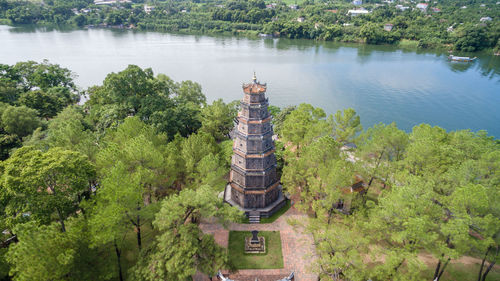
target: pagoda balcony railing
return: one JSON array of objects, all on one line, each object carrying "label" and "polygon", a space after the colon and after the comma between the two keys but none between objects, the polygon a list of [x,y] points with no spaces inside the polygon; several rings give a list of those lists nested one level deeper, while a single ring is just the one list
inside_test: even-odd
[{"label": "pagoda balcony railing", "polygon": [[238,151],[245,155],[252,155],[261,154],[265,154],[275,149],[274,145],[273,145],[268,148],[267,148],[261,152],[254,152],[244,151],[240,149],[238,148],[240,147],[233,147],[233,151],[237,150]]},{"label": "pagoda balcony railing", "polygon": [[246,134],[238,130],[236,134],[239,136],[241,136],[242,139],[247,140],[252,138],[256,138],[258,139],[260,135],[261,140],[262,139],[266,136],[270,134],[272,138],[273,132],[274,134],[273,129],[271,125],[271,128],[268,130],[262,133],[254,134]]},{"label": "pagoda balcony railing", "polygon": [[261,102],[255,103],[249,103],[244,100],[245,99],[240,100],[240,105],[244,105],[246,107],[260,108],[261,107],[264,105],[270,106],[269,105],[269,103],[268,98],[265,98],[265,100]]},{"label": "pagoda balcony railing", "polygon": [[251,175],[258,176],[265,175],[270,171],[273,169],[275,169],[277,164],[274,164],[265,169],[259,170],[253,170],[249,171],[242,168],[234,164],[231,164],[231,169],[236,171],[243,175],[248,176],[248,175],[253,176]]}]

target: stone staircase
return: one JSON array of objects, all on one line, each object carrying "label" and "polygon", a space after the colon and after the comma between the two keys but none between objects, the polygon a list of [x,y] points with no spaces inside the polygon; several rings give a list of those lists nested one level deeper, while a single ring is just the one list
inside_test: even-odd
[{"label": "stone staircase", "polygon": [[253,211],[249,212],[249,222],[252,224],[259,224],[260,222],[260,212],[256,211]]}]

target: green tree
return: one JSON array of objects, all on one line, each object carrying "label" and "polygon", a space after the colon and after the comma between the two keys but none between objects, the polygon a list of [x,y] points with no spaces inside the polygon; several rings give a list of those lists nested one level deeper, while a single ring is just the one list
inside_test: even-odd
[{"label": "green tree", "polygon": [[2,119],[2,126],[7,133],[15,135],[21,138],[25,137],[32,133],[37,127],[41,126],[41,123],[37,116],[37,111],[24,106],[17,107],[13,106],[8,106],[3,112],[1,117]]},{"label": "green tree", "polygon": [[454,44],[455,49],[468,52],[472,52],[483,49],[484,47],[488,45],[485,28],[478,26],[475,24],[466,24],[461,26],[455,31],[454,36],[455,41]]},{"label": "green tree", "polygon": [[355,154],[364,161],[357,162],[357,170],[368,182],[364,193],[363,200],[365,202],[367,194],[374,180],[377,179],[385,184],[390,183],[389,176],[397,171],[399,162],[402,160],[405,154],[405,150],[409,142],[409,137],[405,132],[398,129],[394,123],[389,125],[381,124],[377,124],[367,130],[360,135],[358,139],[358,147]]},{"label": "green tree", "polygon": [[40,117],[48,119],[54,117],[58,113],[64,108],[69,105],[74,104],[78,101],[78,97],[70,92],[67,88],[60,86],[44,90],[29,91],[20,95],[18,103],[37,110]]},{"label": "green tree", "polygon": [[118,73],[109,73],[101,86],[96,86],[89,89],[89,100],[86,104],[90,111],[90,115],[97,129],[103,131],[109,127],[116,126],[128,116],[136,116],[166,134],[171,139],[178,133],[184,136],[194,133],[200,128],[199,114],[201,110],[201,105],[204,101],[204,97],[201,93],[201,87],[196,83],[185,81],[179,84],[174,82],[165,75],[154,76],[151,69],[143,69],[134,65],[129,65],[126,69]]},{"label": "green tree", "polygon": [[383,34],[383,30],[378,24],[371,22],[366,22],[359,30],[359,36],[364,39],[367,43],[374,44],[376,44],[383,43],[384,39]]},{"label": "green tree", "polygon": [[224,224],[241,218],[241,213],[236,209],[224,203],[218,198],[212,187],[202,186],[196,190],[186,189],[182,191],[177,195],[173,195],[164,200],[153,224],[160,233],[150,251],[149,255],[143,257],[135,268],[134,279],[141,280],[185,280],[199,271],[212,276],[221,268],[225,267],[228,263],[226,250],[215,243],[213,235],[203,233],[199,227],[200,219],[214,217]]},{"label": "green tree", "polygon": [[3,190],[9,197],[9,201],[6,210],[12,225],[19,221],[23,221],[27,219],[34,220],[47,224],[53,220],[53,216],[57,217],[63,232],[65,231],[65,220],[79,209],[79,204],[83,198],[90,190],[90,182],[95,178],[95,169],[85,156],[77,152],[54,148],[44,152],[28,147],[24,147],[19,149],[7,160],[3,164],[4,171],[2,176]]},{"label": "green tree", "polygon": [[182,142],[181,147],[181,151],[182,161],[184,164],[184,172],[186,183],[191,183],[197,179],[201,178],[205,175],[199,173],[199,166],[201,162],[206,156],[211,155],[213,156],[218,154],[219,148],[216,143],[214,138],[210,135],[205,133],[198,133],[190,136]]},{"label": "green tree", "polygon": [[83,217],[79,217],[68,220],[67,232],[61,232],[59,226],[54,223],[47,225],[37,226],[36,222],[30,222],[16,226],[14,230],[18,237],[19,242],[11,245],[6,256],[7,259],[11,265],[11,274],[14,280],[93,280],[99,278],[105,279],[107,261],[99,256],[99,252],[89,248],[89,233]]},{"label": "green tree", "polygon": [[159,198],[162,187],[171,187],[164,184],[173,183],[173,179],[168,178],[168,168],[164,153],[163,143],[167,142],[164,135],[158,135],[154,129],[140,121],[137,117],[130,117],[115,130],[110,130],[105,140],[104,145],[97,156],[97,167],[102,179],[100,187],[96,192],[92,223],[97,237],[96,244],[101,245],[116,241],[128,231],[134,230],[137,235],[137,246],[141,251],[142,243],[142,225],[152,218],[155,202]]},{"label": "green tree", "polygon": [[[0,76],[0,102],[5,103],[11,104],[11,105],[15,103],[19,97],[20,93],[20,91],[17,87],[16,83],[9,78],[4,78]],[[0,70],[1,68],[4,65],[0,65]]]},{"label": "green tree", "polygon": [[45,139],[41,140],[42,144],[44,141],[48,147],[60,147],[65,149],[77,151],[88,156],[89,160],[95,162],[98,146],[98,141],[92,129],[85,119],[85,115],[81,107],[77,106],[68,106],[56,116],[49,121]]},{"label": "green tree", "polygon": [[316,140],[304,148],[299,157],[292,157],[283,169],[283,174],[281,179],[286,190],[290,192],[294,198],[299,198],[298,207],[306,211],[312,210],[316,216],[328,218],[329,221],[334,214],[335,206],[342,197],[342,189],[349,187],[352,180],[352,168],[349,162],[340,158],[340,144],[329,136],[324,136]]},{"label": "green tree", "polygon": [[288,106],[279,111],[279,113],[273,114],[273,112],[270,106],[270,112],[273,117],[272,123],[274,128],[274,132],[279,135],[281,135],[281,130],[283,126],[283,124],[289,114],[296,109],[296,106]]},{"label": "green tree", "polygon": [[289,142],[296,150],[297,155],[302,147],[310,143],[317,138],[328,133],[328,124],[325,119],[326,115],[323,110],[319,108],[315,108],[308,104],[301,104],[287,116],[280,131],[286,146]]},{"label": "green tree", "polygon": [[54,87],[62,87],[67,89],[73,93],[78,92],[73,80],[75,76],[69,69],[63,68],[56,64],[51,64],[45,59],[41,64],[33,61],[21,62],[16,63],[9,72],[10,76],[26,91],[38,88],[42,90],[47,90]]},{"label": "green tree", "polygon": [[436,252],[446,248],[446,239],[442,239],[440,226],[444,223],[442,219],[444,212],[441,206],[434,204],[431,184],[417,178],[410,178],[408,182],[402,186],[395,186],[389,191],[379,197],[379,205],[370,211],[371,215],[366,224],[367,236],[375,246],[372,250],[372,258],[379,256],[384,256],[387,262],[375,264],[370,270],[371,277],[382,280],[420,280],[423,264],[418,258],[419,252],[424,249]]},{"label": "green tree", "polygon": [[364,254],[369,250],[369,239],[363,236],[364,230],[362,227],[364,222],[363,217],[358,217],[354,218],[349,218],[335,220],[335,225],[327,224],[323,218],[310,219],[306,229],[313,235],[315,248],[318,255],[313,264],[318,270],[320,280],[332,280],[336,281],[347,280],[368,280],[369,278],[367,259]]},{"label": "green tree", "polygon": [[335,113],[334,117],[329,119],[329,121],[332,125],[333,129],[333,134],[336,140],[341,143],[351,142],[356,135],[356,134],[360,132],[362,128],[360,121],[360,117],[356,114],[355,110],[351,108],[347,108],[343,112],[339,110]]},{"label": "green tree", "polygon": [[210,105],[205,107],[201,112],[201,121],[202,125],[199,132],[204,132],[213,136],[215,140],[219,142],[228,138],[230,132],[234,126],[234,119],[236,116],[236,112],[233,111],[231,107],[223,102],[221,99],[215,101]]},{"label": "green tree", "polygon": [[[200,106],[204,106],[206,103],[206,98],[202,92],[201,84],[188,80],[187,81],[183,81],[177,86],[178,88],[176,92],[176,97],[177,103],[184,104],[189,102],[195,105]],[[160,78],[160,76],[157,77]]]}]

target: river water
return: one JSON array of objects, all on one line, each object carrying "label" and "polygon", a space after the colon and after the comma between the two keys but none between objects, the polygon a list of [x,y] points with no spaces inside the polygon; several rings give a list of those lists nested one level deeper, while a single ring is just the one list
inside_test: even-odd
[{"label": "river water", "polygon": [[266,39],[253,40],[244,38],[199,36],[117,30],[92,29],[88,30],[54,30],[31,28],[14,28],[0,25],[0,63],[13,64],[19,61],[47,59],[70,69],[78,75],[76,80],[82,89],[92,85],[101,84],[107,73],[123,70],[129,63],[152,68],[155,73],[164,73],[177,81],[192,80],[200,83],[209,101],[220,98],[229,101],[242,98],[241,83],[250,81],[254,70],[260,82],[267,82],[270,104],[279,106],[296,105],[304,102],[321,107],[329,114],[339,109],[351,107],[357,111],[365,128],[379,122],[389,123],[396,122],[399,128],[409,131],[414,126],[423,122],[440,126],[448,130],[469,129],[474,131],[485,129],[493,136],[500,137],[500,58],[487,54],[475,54],[479,58],[473,63],[448,62],[446,53],[406,51],[390,46],[377,46],[316,42],[304,40]]}]

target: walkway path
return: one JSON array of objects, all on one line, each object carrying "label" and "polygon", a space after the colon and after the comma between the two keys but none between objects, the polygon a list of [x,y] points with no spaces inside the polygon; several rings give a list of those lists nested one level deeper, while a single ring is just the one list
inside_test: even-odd
[{"label": "walkway path", "polygon": [[263,281],[268,279],[273,280],[287,276],[293,271],[295,271],[295,281],[316,281],[318,276],[311,272],[311,262],[314,257],[314,251],[313,240],[311,236],[302,232],[298,227],[293,227],[287,223],[288,219],[302,219],[307,218],[292,206],[289,210],[274,222],[270,224],[231,224],[228,230],[223,228],[221,225],[212,223],[202,223],[200,227],[206,233],[213,234],[216,242],[222,246],[227,248],[228,242],[229,230],[241,231],[249,231],[253,230],[264,231],[280,231],[284,263],[284,269],[250,269],[240,270],[235,274],[230,274],[230,278],[240,281],[253,280],[257,277]]}]

